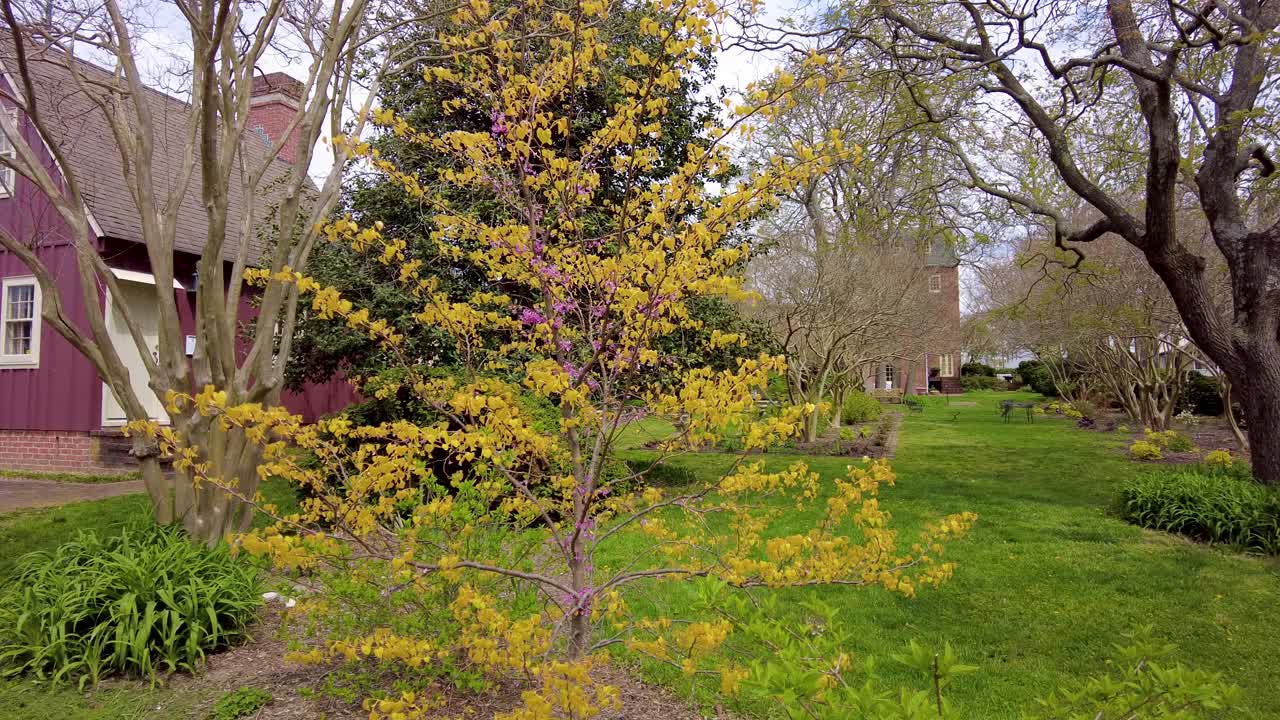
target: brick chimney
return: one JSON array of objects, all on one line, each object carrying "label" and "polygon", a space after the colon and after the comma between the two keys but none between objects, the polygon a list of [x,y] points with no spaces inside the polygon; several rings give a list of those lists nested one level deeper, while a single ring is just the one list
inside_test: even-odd
[{"label": "brick chimney", "polygon": [[[254,76],[252,84],[248,130],[261,136],[263,142],[269,146],[279,140],[299,110],[303,97],[303,83],[283,72],[275,72],[270,74]],[[277,157],[292,164],[298,151],[298,130],[296,127]]]}]

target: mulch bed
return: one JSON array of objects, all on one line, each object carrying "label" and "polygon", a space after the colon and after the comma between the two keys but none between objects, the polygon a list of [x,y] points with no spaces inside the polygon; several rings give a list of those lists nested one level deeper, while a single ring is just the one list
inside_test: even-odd
[{"label": "mulch bed", "polygon": [[[253,716],[256,720],[367,720],[370,714],[357,703],[349,703],[323,691],[327,678],[342,665],[315,665],[284,662],[286,643],[282,637],[280,612],[272,607],[259,623],[248,642],[212,655],[199,675],[173,675],[168,683],[179,694],[195,693],[209,697],[206,707],[198,708],[196,718],[206,717],[215,701],[224,693],[248,686],[270,692],[273,700]],[[615,661],[597,671],[597,681],[619,688],[624,708],[599,716],[606,720],[699,720],[703,717],[690,704],[667,689],[641,681],[634,672]],[[445,682],[438,682],[429,691],[445,703],[431,716],[488,718],[496,713],[509,712],[520,705],[521,694],[528,686],[512,682],[493,685],[480,692],[461,691]],[[373,665],[365,666],[370,674],[377,674],[378,670]],[[162,706],[156,708],[158,717],[167,717]],[[387,688],[395,677],[389,670]]]},{"label": "mulch bed", "polygon": [[[868,457],[873,459],[884,458],[893,458],[895,454],[902,414],[896,410],[885,410],[885,415],[893,419],[888,433],[883,442],[877,443],[874,435],[879,420],[830,430],[826,436],[811,443],[796,443],[795,448],[786,448],[779,453],[830,456],[844,456],[856,458]],[[855,436],[854,440],[841,440],[839,433],[851,426]],[[864,427],[872,436],[863,439],[861,432]]]},{"label": "mulch bed", "polygon": [[[1164,450],[1162,460],[1145,461],[1152,464],[1170,464],[1175,465],[1200,463],[1206,453],[1217,449],[1227,450],[1237,456],[1241,454],[1229,426],[1223,417],[1198,417],[1196,423],[1191,425],[1175,421],[1173,429],[1190,438],[1197,449],[1196,451],[1178,452]],[[1134,423],[1123,413],[1111,412],[1100,416],[1093,427],[1087,427],[1082,429],[1106,433],[1117,432],[1118,427],[1128,427],[1129,431],[1122,452],[1128,454],[1128,447],[1135,441],[1145,439],[1144,430],[1140,424]]]}]

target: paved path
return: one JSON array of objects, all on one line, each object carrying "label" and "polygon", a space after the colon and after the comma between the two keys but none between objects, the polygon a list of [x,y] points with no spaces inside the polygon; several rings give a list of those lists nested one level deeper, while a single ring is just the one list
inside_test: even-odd
[{"label": "paved path", "polygon": [[143,482],[138,480],[109,483],[80,483],[59,481],[7,478],[0,478],[0,513],[29,508],[50,507],[78,501],[102,499],[122,495],[144,492]]}]

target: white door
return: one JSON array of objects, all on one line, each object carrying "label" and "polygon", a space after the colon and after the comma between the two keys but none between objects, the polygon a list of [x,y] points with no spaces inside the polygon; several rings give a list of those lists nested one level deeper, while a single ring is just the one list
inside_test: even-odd
[{"label": "white door", "polygon": [[[109,308],[106,318],[107,329],[122,361],[128,369],[134,392],[152,419],[167,424],[169,419],[163,403],[148,386],[149,377],[136,345],[119,310],[119,303],[125,303],[134,321],[138,326],[154,359],[158,354],[159,321],[154,286],[130,281],[119,281],[118,285],[124,297],[113,297],[108,293],[107,301]],[[127,420],[123,407],[108,385],[103,383],[103,426],[116,426],[125,424]]]}]

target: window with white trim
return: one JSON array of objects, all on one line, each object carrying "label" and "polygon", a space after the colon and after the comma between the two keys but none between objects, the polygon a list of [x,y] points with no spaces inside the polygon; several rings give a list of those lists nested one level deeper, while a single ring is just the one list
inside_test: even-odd
[{"label": "window with white trim", "polygon": [[0,302],[4,303],[0,309],[0,365],[38,367],[40,334],[40,296],[35,277],[6,278],[0,286]]},{"label": "window with white trim", "polygon": [[[12,197],[16,180],[16,174],[12,167],[0,166],[0,198]],[[0,132],[0,155],[7,159],[12,160],[16,158],[16,152],[8,136],[4,132]],[[16,108],[11,108],[6,111],[10,120],[16,124],[18,120]]]},{"label": "window with white trim", "polygon": [[928,284],[929,282],[929,291],[932,293],[940,293],[942,288],[941,278],[940,274],[935,273],[929,277]]},{"label": "window with white trim", "polygon": [[949,354],[940,355],[940,375],[944,377],[953,377],[955,374],[954,356]]},{"label": "window with white trim", "polygon": [[891,365],[885,365],[884,370],[884,375],[886,388],[891,388],[895,378],[895,368]]}]

